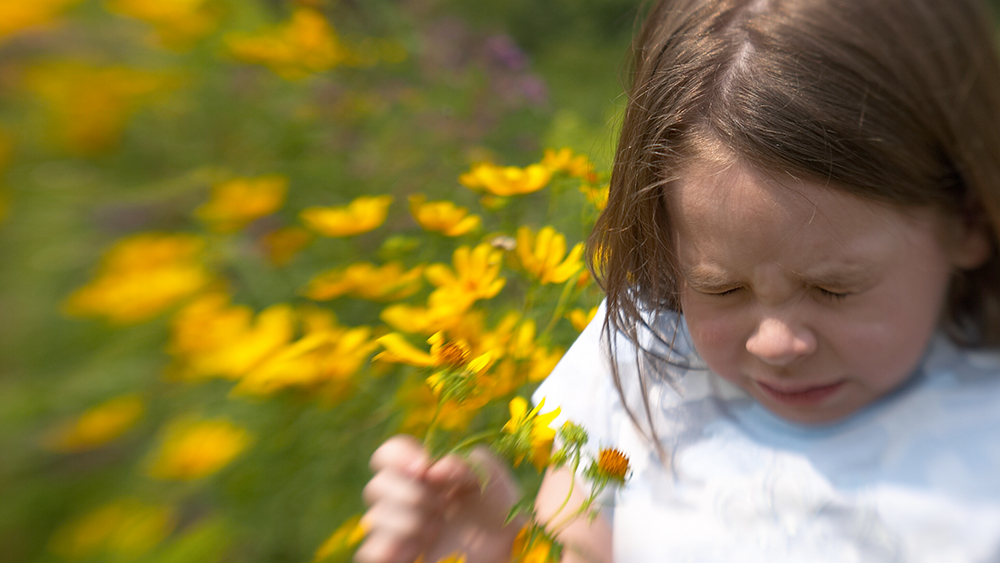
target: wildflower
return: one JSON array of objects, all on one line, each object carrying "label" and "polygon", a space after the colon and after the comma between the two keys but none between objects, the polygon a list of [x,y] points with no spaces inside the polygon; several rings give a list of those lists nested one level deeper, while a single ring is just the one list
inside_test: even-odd
[{"label": "wildflower", "polygon": [[391,305],[383,310],[379,317],[387,324],[401,332],[420,334],[428,334],[451,329],[461,321],[467,309],[467,304],[463,302],[457,303],[444,298],[440,294],[436,295],[432,294],[427,307],[413,306],[402,304]]},{"label": "wildflower", "polygon": [[223,294],[209,294],[181,310],[173,320],[172,336],[168,351],[176,357],[179,363],[175,370],[182,378],[195,378],[213,376],[237,379],[248,373],[266,359],[291,341],[294,330],[294,314],[289,306],[281,304],[270,306],[255,317],[248,307],[228,305],[228,297]]},{"label": "wildflower", "polygon": [[66,559],[80,559],[87,558],[102,552],[110,552],[126,560],[133,560],[147,553],[170,534],[176,524],[176,519],[171,509],[163,506],[145,504],[135,498],[126,498],[104,505],[65,524],[56,531],[49,543],[50,550]]},{"label": "wildflower", "polygon": [[99,153],[114,147],[119,141],[131,116],[143,105],[153,100],[155,94],[176,87],[179,82],[177,76],[119,66],[102,67],[73,62],[50,62],[31,67],[26,76],[26,87],[43,101],[48,108],[54,137],[71,152],[86,155]]},{"label": "wildflower", "polygon": [[332,270],[319,274],[310,281],[304,292],[305,296],[313,300],[322,301],[345,295],[376,301],[392,301],[402,299],[415,293],[420,289],[423,268],[418,266],[406,272],[400,262],[392,262],[379,267],[367,262],[350,264],[345,268]]},{"label": "wildflower", "polygon": [[288,79],[302,79],[313,73],[324,72],[350,60],[352,53],[341,41],[327,19],[318,10],[302,7],[295,10],[290,20],[274,28],[255,35],[229,33],[225,38],[226,45],[233,56],[243,62],[267,66],[278,75]]},{"label": "wildflower", "polygon": [[49,441],[49,446],[56,451],[76,452],[95,448],[117,439],[133,427],[142,416],[145,409],[143,400],[137,395],[129,394],[113,398],[87,410],[74,421],[56,431]]},{"label": "wildflower", "polygon": [[502,167],[487,163],[481,163],[473,166],[470,171],[460,176],[459,182],[465,186],[471,189],[496,196],[508,196],[530,194],[543,188],[551,181],[552,172],[549,168],[540,164],[534,164],[524,168],[510,166]]},{"label": "wildflower", "polygon": [[581,261],[583,250],[583,243],[577,243],[567,256],[565,236],[556,232],[554,228],[548,226],[541,229],[535,236],[528,227],[522,227],[518,230],[516,254],[522,267],[536,278],[543,284],[564,282],[577,273],[584,267]]},{"label": "wildflower", "polygon": [[449,201],[426,202],[426,198],[422,195],[414,195],[409,198],[411,213],[419,225],[427,231],[438,232],[451,237],[463,235],[479,227],[481,220],[478,215],[470,215],[467,208],[457,206]]},{"label": "wildflower", "polygon": [[581,193],[585,195],[588,202],[589,202],[599,211],[603,210],[607,204],[609,196],[609,184],[602,187],[596,187],[588,184],[584,184],[579,188]]},{"label": "wildflower", "polygon": [[584,179],[591,178],[594,174],[594,165],[582,154],[574,155],[571,149],[563,147],[558,151],[551,149],[546,149],[541,164],[554,172],[564,171],[572,177]]},{"label": "wildflower", "polygon": [[377,196],[373,197],[363,196],[357,198],[345,207],[314,207],[303,210],[300,215],[306,226],[322,235],[330,237],[339,237],[356,235],[370,231],[382,225],[386,219],[388,208],[392,201],[392,196]]},{"label": "wildflower", "polygon": [[452,431],[464,431],[488,400],[485,394],[469,397],[462,402],[452,399],[443,399],[437,394],[422,380],[413,380],[400,387],[396,397],[396,402],[404,415],[399,431],[415,435],[421,435],[433,424],[442,429]]},{"label": "wildflower", "polygon": [[246,430],[223,419],[216,420],[181,420],[173,422],[166,430],[162,445],[150,466],[149,473],[154,478],[168,480],[189,480],[200,479],[216,472],[228,464],[247,448],[250,442],[250,435]]},{"label": "wildflower", "polygon": [[577,308],[569,312],[566,316],[570,321],[574,329],[581,333],[592,320],[596,314],[598,307],[594,307],[587,311]]},{"label": "wildflower", "polygon": [[532,352],[530,360],[531,363],[527,375],[528,380],[532,382],[539,382],[545,380],[562,358],[564,352],[561,348],[556,348],[549,350],[542,347],[536,347]]},{"label": "wildflower", "polygon": [[446,341],[442,332],[438,332],[431,336],[427,341],[431,346],[430,352],[425,352],[413,346],[401,335],[397,333],[391,333],[377,339],[378,343],[383,346],[384,351],[376,355],[375,359],[395,363],[401,363],[421,367],[438,367],[456,369],[468,368],[474,371],[481,371],[483,365],[489,361],[488,356],[472,357],[469,345],[464,340]]},{"label": "wildflower", "polygon": [[506,449],[513,458],[512,463],[516,468],[526,456],[530,456],[530,460],[539,471],[547,465],[556,431],[548,426],[560,412],[559,408],[544,414],[539,414],[544,404],[544,399],[533,409],[529,411],[527,407],[528,401],[522,397],[516,397],[509,402],[510,419],[501,430],[510,436]]},{"label": "wildflower", "polygon": [[108,0],[104,3],[110,11],[141,20],[152,25],[162,44],[171,48],[182,49],[187,47],[194,41],[208,34],[215,29],[219,21],[219,14],[211,9],[210,0],[173,0],[166,2],[159,0]]},{"label": "wildflower", "polygon": [[618,483],[624,483],[629,471],[629,461],[625,454],[614,448],[602,448],[599,452],[599,457],[597,461],[597,467],[601,474]]},{"label": "wildflower", "polygon": [[0,4],[0,41],[21,32],[39,28],[53,23],[59,15],[82,0],[23,0],[21,1],[7,1]]},{"label": "wildflower", "polygon": [[269,261],[276,266],[284,266],[291,262],[297,254],[313,240],[313,235],[308,231],[299,227],[285,227],[268,232],[261,237],[260,242]]},{"label": "wildflower", "polygon": [[366,532],[365,528],[361,521],[361,516],[357,515],[348,519],[329,536],[317,550],[313,559],[315,563],[336,558],[343,559],[349,554],[350,550],[359,544],[364,537]]},{"label": "wildflower", "polygon": [[511,558],[511,563],[558,563],[560,550],[551,539],[544,534],[540,528],[529,523],[520,530],[512,545]]},{"label": "wildflower", "polygon": [[492,298],[504,287],[506,279],[498,277],[502,265],[501,261],[502,251],[494,249],[486,242],[472,249],[467,246],[460,246],[453,254],[453,270],[442,264],[432,264],[425,269],[425,276],[433,284],[439,288],[432,293],[432,298],[445,300],[470,306],[475,300]]},{"label": "wildflower", "polygon": [[206,223],[214,230],[220,232],[231,232],[241,229],[247,224],[256,219],[272,213],[279,209],[284,202],[288,187],[288,181],[285,177],[275,175],[255,178],[236,178],[216,184],[212,188],[211,200],[196,210],[197,217]]},{"label": "wildflower", "polygon": [[[355,374],[368,359],[376,344],[370,340],[372,330],[368,327],[359,327],[351,329],[338,328],[316,331],[279,350],[245,375],[233,390],[234,394],[267,395],[288,387],[316,387],[327,384],[329,394],[340,395],[346,392],[348,379]],[[330,399],[340,399],[344,397],[338,396]]]},{"label": "wildflower", "polygon": [[199,259],[204,244],[202,239],[191,235],[146,233],[122,239],[106,252],[97,275],[93,280],[70,295],[64,304],[67,314],[78,316],[102,316],[113,322],[123,324],[139,322],[152,317],[183,299],[196,293],[211,281],[211,276]]}]

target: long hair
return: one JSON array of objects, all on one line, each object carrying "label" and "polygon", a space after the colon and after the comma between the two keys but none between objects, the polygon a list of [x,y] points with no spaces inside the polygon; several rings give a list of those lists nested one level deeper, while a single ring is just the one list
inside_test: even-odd
[{"label": "long hair", "polygon": [[[733,159],[759,172],[809,181],[896,206],[931,206],[971,224],[988,224],[995,245],[991,258],[979,268],[955,274],[945,306],[943,328],[959,346],[1000,346],[1000,159],[1000,70],[990,16],[981,0],[661,0],[653,6],[633,43],[630,88],[611,179],[609,201],[587,243],[590,267],[607,297],[606,331],[623,333],[638,345],[638,330],[646,324],[649,311],[680,310],[671,221],[663,196],[693,162]],[[612,370],[620,391],[619,371]]]}]

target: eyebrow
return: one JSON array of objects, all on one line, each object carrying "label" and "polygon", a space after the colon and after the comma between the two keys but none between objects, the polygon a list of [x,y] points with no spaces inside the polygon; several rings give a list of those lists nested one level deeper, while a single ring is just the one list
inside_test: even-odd
[{"label": "eyebrow", "polygon": [[[832,288],[858,288],[870,283],[874,275],[870,268],[858,264],[820,267],[808,272],[793,272],[805,285]],[[739,280],[716,268],[696,266],[682,269],[681,273],[687,283],[695,289],[713,291],[729,289],[740,284]]]}]

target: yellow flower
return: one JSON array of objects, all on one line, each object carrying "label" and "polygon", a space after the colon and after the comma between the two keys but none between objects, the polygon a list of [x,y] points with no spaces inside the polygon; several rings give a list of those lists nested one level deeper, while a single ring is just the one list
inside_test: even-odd
[{"label": "yellow flower", "polygon": [[368,359],[376,344],[370,340],[372,330],[368,327],[345,329],[337,327],[313,332],[280,350],[252,370],[242,378],[233,390],[234,394],[267,395],[288,387],[317,387],[326,385],[330,399],[339,400],[348,388],[349,378],[354,375]]},{"label": "yellow flower", "polygon": [[304,292],[305,296],[313,300],[322,301],[346,295],[376,301],[393,301],[405,298],[420,290],[423,268],[418,266],[406,272],[400,262],[392,262],[380,267],[367,262],[351,264],[344,269],[335,269],[319,274],[310,281]]},{"label": "yellow flower", "polygon": [[530,194],[543,188],[551,181],[552,172],[549,168],[540,164],[534,164],[524,168],[510,166],[506,167],[497,166],[489,163],[481,163],[473,166],[470,171],[460,176],[459,182],[473,190],[487,193],[496,196],[508,196]]},{"label": "yellow flower", "polygon": [[87,410],[72,423],[58,429],[48,441],[48,446],[57,451],[75,452],[99,447],[118,438],[135,425],[142,416],[145,409],[143,400],[138,395],[130,394],[113,398]]},{"label": "yellow flower", "polygon": [[557,151],[550,149],[546,149],[541,164],[554,172],[563,171],[573,177],[587,179],[593,176],[594,172],[594,166],[585,155],[574,155],[571,149],[565,147]]},{"label": "yellow flower", "polygon": [[54,22],[59,15],[73,5],[78,3],[82,0],[7,0],[0,3],[0,41],[23,31],[27,31],[48,25]]},{"label": "yellow flower", "polygon": [[544,284],[564,282],[584,268],[581,259],[583,252],[583,243],[578,243],[566,256],[566,243],[565,236],[556,232],[554,228],[546,226],[534,235],[528,227],[522,227],[518,230],[516,253],[522,267]]},{"label": "yellow flower", "polygon": [[544,399],[533,409],[528,412],[528,401],[522,397],[516,397],[509,402],[510,419],[501,430],[518,438],[523,438],[525,447],[520,449],[513,461],[514,467],[518,466],[525,456],[530,454],[533,465],[541,471],[548,463],[556,430],[549,427],[553,419],[557,417],[560,411],[558,407],[553,411],[543,414],[539,414],[544,404]]},{"label": "yellow flower", "polygon": [[168,47],[181,49],[189,46],[194,41],[208,34],[215,29],[219,21],[219,13],[211,9],[210,0],[108,0],[104,3],[110,11],[144,21],[152,25],[162,44]]},{"label": "yellow flower", "polygon": [[497,295],[506,283],[506,279],[498,277],[502,266],[501,260],[503,252],[494,248],[485,242],[472,249],[467,246],[460,246],[453,254],[454,271],[443,264],[432,264],[425,269],[425,277],[438,288],[432,293],[431,298],[461,304],[467,308],[478,299],[489,299]]},{"label": "yellow flower", "polygon": [[377,196],[373,197],[363,196],[357,198],[346,206],[338,207],[314,207],[303,210],[300,215],[301,219],[309,228],[322,235],[330,237],[339,237],[355,235],[371,231],[383,224],[387,216],[388,208],[392,201],[392,196]]},{"label": "yellow flower", "polygon": [[566,316],[570,321],[574,329],[581,333],[592,320],[596,314],[598,307],[593,307],[588,312],[578,308],[571,311]]},{"label": "yellow flower", "polygon": [[199,259],[203,246],[203,240],[192,235],[146,233],[120,240],[105,254],[97,275],[90,283],[78,289],[68,297],[65,306],[65,313],[76,316],[102,316],[113,322],[123,324],[139,322],[150,318],[203,288],[211,281],[211,276]]},{"label": "yellow flower", "polygon": [[216,184],[212,188],[212,198],[196,210],[197,217],[208,224],[216,232],[234,232],[254,220],[277,211],[284,202],[288,187],[288,181],[285,177],[274,175],[254,178],[237,178]]},{"label": "yellow flower", "polygon": [[579,189],[586,197],[587,201],[591,203],[599,211],[604,209],[607,204],[609,196],[609,186],[597,187],[588,184],[584,184]]},{"label": "yellow flower", "polygon": [[268,259],[276,266],[284,266],[291,262],[297,254],[313,240],[313,235],[308,231],[299,227],[285,227],[268,232],[261,237],[260,242]]},{"label": "yellow flower", "polygon": [[424,381],[417,380],[404,383],[397,393],[396,400],[405,414],[398,431],[414,435],[422,435],[433,421],[436,426],[442,429],[452,431],[463,431],[467,429],[472,420],[486,403],[480,395],[480,400],[466,400],[461,403],[452,399],[442,401],[439,395],[435,393]]},{"label": "yellow flower", "polygon": [[425,352],[413,346],[401,335],[397,333],[390,333],[377,339],[378,343],[385,349],[374,358],[377,360],[395,363],[401,363],[421,367],[465,368],[475,372],[481,371],[489,362],[489,354],[480,355],[473,359],[468,343],[462,340],[449,341],[445,340],[443,333],[439,332],[431,336],[427,341],[431,346],[430,352]]},{"label": "yellow flower", "polygon": [[149,473],[154,478],[168,480],[193,480],[205,477],[218,471],[228,464],[247,448],[251,440],[249,432],[223,419],[215,420],[177,420],[166,429],[162,445],[150,466]]},{"label": "yellow flower", "polygon": [[86,155],[98,153],[113,148],[119,141],[131,116],[143,105],[154,99],[154,94],[179,86],[179,79],[173,75],[117,66],[102,67],[73,62],[48,62],[33,67],[27,73],[25,82],[27,89],[44,102],[48,109],[54,137],[71,152]]},{"label": "yellow flower", "polygon": [[318,10],[302,7],[295,10],[290,20],[274,28],[255,35],[229,33],[224,40],[231,54],[237,59],[247,63],[264,65],[285,79],[301,79],[313,73],[326,71],[351,60],[352,53],[340,40],[327,19]]},{"label": "yellow flower", "polygon": [[427,307],[412,306],[403,304],[392,305],[384,309],[380,315],[382,320],[395,329],[403,332],[428,335],[437,332],[451,329],[461,321],[467,309],[467,304],[463,302],[456,303],[443,298],[440,294],[431,296]]},{"label": "yellow flower", "polygon": [[361,516],[359,515],[348,519],[329,537],[324,542],[316,551],[313,561],[318,562],[336,557],[341,558],[345,557],[353,547],[359,544],[367,532],[361,522]]},{"label": "yellow flower", "polygon": [[542,347],[537,347],[532,353],[530,360],[531,364],[527,375],[530,382],[539,382],[545,380],[562,358],[564,351],[559,348],[549,350]]},{"label": "yellow flower", "polygon": [[480,226],[481,220],[479,216],[469,214],[467,208],[457,206],[449,201],[426,202],[426,198],[422,195],[414,195],[409,198],[411,213],[419,225],[427,231],[438,232],[451,237],[466,234]]},{"label": "yellow flower", "polygon": [[528,524],[521,529],[516,537],[512,546],[511,559],[511,563],[559,563],[554,560],[552,552],[553,548],[552,541],[541,534],[536,533],[532,534],[532,525]]},{"label": "yellow flower", "polygon": [[248,307],[228,305],[228,297],[223,294],[210,294],[192,303],[180,311],[173,321],[171,342],[167,350],[177,358],[179,365],[175,368],[181,378],[194,378],[214,376],[236,379],[242,377],[291,341],[294,331],[294,313],[288,305],[278,304],[265,309],[254,319],[253,312]]},{"label": "yellow flower", "polygon": [[165,506],[147,505],[134,498],[126,498],[100,507],[69,522],[58,529],[50,540],[49,549],[65,559],[80,559],[89,557],[101,552],[111,552],[127,560],[134,560],[148,552],[170,534],[177,522],[172,510]]}]

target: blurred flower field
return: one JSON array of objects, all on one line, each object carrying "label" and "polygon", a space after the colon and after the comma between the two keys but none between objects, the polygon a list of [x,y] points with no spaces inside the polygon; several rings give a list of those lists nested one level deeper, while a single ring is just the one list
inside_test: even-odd
[{"label": "blurred flower field", "polygon": [[[555,432],[546,426],[556,405],[531,408],[525,401],[591,317],[602,296],[583,265],[582,242],[606,199],[612,124],[620,105],[618,76],[639,3],[628,0],[493,0],[7,0],[0,4],[0,544],[3,561],[281,562],[346,561],[363,533],[358,523],[368,458],[377,445],[396,432],[411,433],[440,453],[492,434],[530,491],[548,460]],[[602,452],[602,479],[623,480],[628,461]],[[526,535],[518,545],[539,557]]]}]

